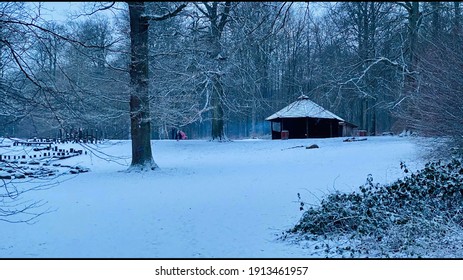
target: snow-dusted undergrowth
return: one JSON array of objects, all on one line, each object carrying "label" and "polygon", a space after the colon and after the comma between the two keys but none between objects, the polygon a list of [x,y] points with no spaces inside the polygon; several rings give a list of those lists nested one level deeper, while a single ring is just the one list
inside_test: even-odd
[{"label": "snow-dusted undergrowth", "polygon": [[[351,193],[334,192],[325,197],[318,206],[307,209],[296,226],[283,235],[283,239],[297,235],[296,239],[309,240],[326,240],[322,246],[314,245],[318,248],[322,247],[327,256],[331,254],[339,254],[350,257],[361,256],[368,257],[463,257],[463,165],[461,160],[454,159],[447,162],[438,161],[427,163],[423,169],[411,174],[404,163],[400,164],[405,173],[409,175],[390,184],[383,186],[373,183],[373,178],[369,176],[365,185],[360,186],[359,190]],[[335,239],[340,244],[334,245]]]}]

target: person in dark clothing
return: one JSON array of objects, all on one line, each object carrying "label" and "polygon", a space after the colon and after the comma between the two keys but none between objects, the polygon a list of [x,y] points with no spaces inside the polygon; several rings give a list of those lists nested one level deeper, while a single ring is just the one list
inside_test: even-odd
[{"label": "person in dark clothing", "polygon": [[172,128],[171,137],[172,135],[171,139],[177,139],[178,132],[176,128]]}]

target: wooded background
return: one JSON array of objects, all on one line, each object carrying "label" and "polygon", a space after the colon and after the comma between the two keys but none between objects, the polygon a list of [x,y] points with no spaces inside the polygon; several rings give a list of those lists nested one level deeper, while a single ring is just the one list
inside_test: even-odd
[{"label": "wooded background", "polygon": [[[462,113],[463,65],[461,14],[460,2],[238,2],[191,2],[175,16],[150,23],[148,38],[150,123],[152,139],[172,139],[172,127],[185,131],[190,139],[260,137],[271,134],[269,124],[264,119],[295,100],[302,94],[374,136],[389,131],[398,133],[406,129],[425,136],[452,136],[456,141],[461,138]],[[89,4],[85,15],[62,23],[46,20],[40,15],[40,6],[22,2],[0,2],[0,136],[33,137],[56,137],[58,130],[75,128],[96,129],[109,139],[130,139],[129,97],[130,93],[130,24],[127,4],[102,2]],[[179,7],[179,2],[145,2],[145,14],[162,15]],[[103,10],[113,12],[111,17],[104,15]]]}]

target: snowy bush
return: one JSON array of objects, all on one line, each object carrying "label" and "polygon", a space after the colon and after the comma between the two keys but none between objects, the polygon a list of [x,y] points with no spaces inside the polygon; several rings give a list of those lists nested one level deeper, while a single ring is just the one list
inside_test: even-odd
[{"label": "snowy bush", "polygon": [[[373,183],[373,178],[369,174],[366,184],[361,186],[358,192],[346,193],[336,192],[327,196],[317,207],[311,207],[305,211],[302,217],[293,229],[289,230],[287,234],[299,233],[303,235],[322,236],[326,238],[343,235],[351,239],[362,240],[357,244],[356,249],[363,248],[364,254],[374,247],[388,256],[389,252],[395,253],[406,251],[411,247],[417,253],[417,248],[428,242],[436,245],[448,243],[451,232],[463,232],[463,165],[461,160],[454,159],[449,162],[436,161],[426,164],[425,168],[415,173],[410,173],[405,164],[401,163],[402,170],[409,175],[387,186],[383,186]],[[353,246],[348,246],[349,250],[353,250]],[[429,254],[428,251],[421,254]]]}]

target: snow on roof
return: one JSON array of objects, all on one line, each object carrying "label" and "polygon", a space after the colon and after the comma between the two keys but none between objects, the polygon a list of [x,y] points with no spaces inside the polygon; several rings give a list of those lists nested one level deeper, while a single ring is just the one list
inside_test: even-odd
[{"label": "snow on roof", "polygon": [[337,119],[341,121],[345,120],[310,100],[306,95],[301,95],[298,100],[294,102],[277,112],[270,116],[264,119],[268,121],[280,118],[294,118],[307,117],[314,118],[333,119]]}]

